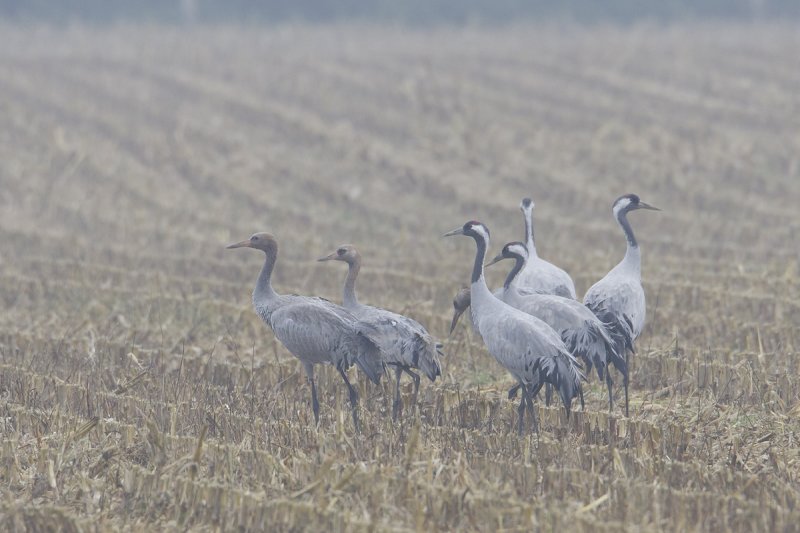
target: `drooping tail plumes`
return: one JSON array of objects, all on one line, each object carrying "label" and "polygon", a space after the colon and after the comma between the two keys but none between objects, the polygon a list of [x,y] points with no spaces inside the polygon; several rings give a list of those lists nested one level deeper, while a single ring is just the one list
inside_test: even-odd
[{"label": "drooping tail plumes", "polygon": [[356,348],[355,358],[354,362],[368,377],[374,384],[379,384],[381,375],[384,371],[384,364],[380,350],[378,346],[369,336],[367,327],[362,323],[357,323],[358,337],[358,344]]},{"label": "drooping tail plumes", "polygon": [[414,365],[422,371],[431,381],[435,381],[436,377],[441,375],[441,367],[439,359],[439,351],[437,345],[433,339],[427,339],[418,334],[414,336]]},{"label": "drooping tail plumes", "polygon": [[541,362],[539,370],[540,375],[539,379],[540,383],[549,383],[554,386],[561,398],[568,415],[571,411],[571,404],[573,399],[581,395],[581,380],[586,380],[580,370],[580,366],[576,359],[570,354],[562,354],[557,357],[550,357],[546,358]]},{"label": "drooping tail plumes", "polygon": [[611,348],[607,350],[609,367],[612,363],[616,369],[625,376],[628,374],[626,353],[628,350],[633,351],[633,333],[632,326],[624,320],[620,320],[613,314],[609,312],[605,312],[597,313],[595,309],[592,310],[604,325],[607,331],[607,335],[604,339],[605,343]]},{"label": "drooping tail plumes", "polygon": [[609,392],[609,408],[611,409],[613,403],[612,399],[610,367],[613,365],[623,376],[623,386],[625,390],[625,405],[626,417],[629,413],[628,397],[629,375],[628,351],[634,354],[633,342],[634,336],[633,327],[629,319],[624,315],[620,318],[609,312],[599,312],[589,307],[604,324],[611,340],[610,342],[606,341],[608,348],[608,364],[606,370],[606,380]]}]

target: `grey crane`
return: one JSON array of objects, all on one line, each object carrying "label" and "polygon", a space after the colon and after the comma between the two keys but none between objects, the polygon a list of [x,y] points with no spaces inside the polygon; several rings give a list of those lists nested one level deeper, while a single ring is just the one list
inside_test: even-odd
[{"label": "grey crane", "polygon": [[534,415],[532,399],[546,382],[553,384],[561,397],[569,417],[572,400],[580,393],[582,376],[577,362],[556,332],[542,321],[502,302],[489,291],[484,278],[484,262],[490,238],[489,229],[479,221],[469,221],[462,227],[448,232],[443,236],[465,235],[474,239],[477,249],[471,280],[471,312],[474,325],[490,352],[514,377],[520,385],[522,392],[518,413],[518,431],[522,435],[524,424],[524,414],[527,407]]},{"label": "grey crane", "polygon": [[519,274],[517,282],[520,287],[528,288],[540,293],[549,294],[575,299],[576,295],[575,287],[572,279],[564,270],[551,263],[540,258],[537,253],[534,240],[533,217],[534,202],[529,198],[524,198],[519,205],[524,218],[526,246],[528,251],[528,258],[523,269]]},{"label": "grey crane", "polygon": [[[454,312],[450,327],[449,334],[452,334],[462,314],[470,307],[471,297],[470,288],[467,286],[462,286],[454,296],[453,303]],[[495,292],[495,296],[499,296]]]},{"label": "grey crane", "polygon": [[[604,324],[583,304],[573,299],[549,294],[541,294],[517,286],[517,280],[528,257],[526,246],[520,242],[511,242],[504,246],[502,252],[485,266],[489,266],[505,259],[512,259],[516,262],[505,280],[502,300],[513,307],[541,319],[557,332],[573,355],[584,360],[587,376],[594,365],[601,382],[607,376],[609,400],[609,409],[613,408],[611,382],[608,378],[611,363],[624,375],[627,371],[624,359],[614,350],[614,342]],[[549,389],[547,396],[549,404]]]},{"label": "grey crane", "polygon": [[319,259],[319,261],[343,261],[349,266],[343,289],[343,305],[361,321],[370,327],[370,338],[379,345],[385,364],[394,368],[396,381],[395,396],[393,407],[393,419],[396,420],[402,405],[400,391],[400,379],[403,371],[414,380],[414,391],[413,402],[416,403],[421,377],[411,369],[419,369],[433,382],[441,373],[441,366],[439,358],[437,342],[422,325],[410,318],[387,310],[363,304],[358,301],[355,288],[356,280],[361,267],[361,255],[353,245],[341,245],[332,253]]},{"label": "grey crane", "polygon": [[357,431],[359,427],[357,408],[359,395],[350,382],[345,372],[354,362],[375,384],[379,383],[380,376],[384,369],[379,347],[369,337],[365,327],[351,312],[322,298],[293,295],[283,295],[276,293],[271,284],[271,276],[278,256],[278,243],[272,235],[267,233],[256,233],[247,240],[229,245],[228,249],[248,247],[264,252],[266,258],[255,287],[252,298],[256,312],[273,331],[277,339],[295,356],[303,363],[312,394],[312,404],[315,420],[319,423],[319,405],[314,375],[314,365],[323,363],[332,364],[337,370],[348,388],[354,425]]},{"label": "grey crane", "polygon": [[594,284],[584,296],[584,303],[600,320],[606,324],[615,343],[615,351],[620,354],[625,354],[625,370],[622,374],[625,393],[625,413],[629,416],[628,395],[628,351],[634,352],[634,342],[642,331],[645,322],[646,306],[645,295],[641,283],[641,253],[633,231],[626,215],[631,211],[642,209],[659,211],[659,209],[641,201],[636,194],[626,194],[615,200],[612,206],[612,213],[626,236],[627,246],[624,258],[603,278]]}]

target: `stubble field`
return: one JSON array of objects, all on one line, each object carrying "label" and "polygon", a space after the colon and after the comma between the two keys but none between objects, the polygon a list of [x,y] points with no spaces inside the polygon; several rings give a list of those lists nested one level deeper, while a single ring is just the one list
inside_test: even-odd
[{"label": "stubble field", "polygon": [[[127,530],[454,530],[796,530],[800,521],[800,354],[800,53],[800,36],[789,25],[614,29],[534,29],[409,32],[373,27],[257,29],[0,29],[0,525],[1,529]],[[632,191],[664,211],[631,216],[642,250],[649,319],[633,360],[631,418],[608,412],[604,389],[594,377],[586,386],[587,407],[567,422],[561,409],[538,404],[541,434],[516,437],[515,406],[504,397],[512,381],[463,324],[447,339],[453,293],[468,280],[474,245],[439,235],[474,217],[492,229],[493,248],[522,237],[521,197],[534,197],[538,253],[571,272],[580,295],[622,257],[625,242],[609,211],[613,198]],[[321,295],[339,301],[345,266],[314,262],[346,241],[358,245],[365,259],[358,288],[361,299],[417,318],[445,343],[442,381],[423,382],[418,412],[409,407],[411,384],[404,382],[406,409],[400,422],[391,424],[391,386],[374,387],[358,374],[363,432],[354,433],[342,382],[331,367],[320,371],[321,424],[315,428],[302,368],[255,316],[249,298],[263,255],[224,247],[257,231],[270,231],[282,244],[274,283],[279,291]],[[490,279],[498,285],[505,269],[497,266]]]}]

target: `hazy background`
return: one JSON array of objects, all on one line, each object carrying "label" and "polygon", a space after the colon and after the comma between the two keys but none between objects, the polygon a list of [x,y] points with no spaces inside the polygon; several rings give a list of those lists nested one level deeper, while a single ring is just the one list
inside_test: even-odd
[{"label": "hazy background", "polygon": [[133,2],[125,0],[0,0],[0,16],[10,20],[64,23],[78,21],[94,23],[117,21],[142,21],[175,23],[188,21],[207,22],[261,22],[273,24],[287,21],[321,23],[354,19],[359,20],[426,25],[434,24],[501,23],[527,21],[562,20],[595,23],[628,23],[641,20],[668,22],[703,19],[744,21],[795,18],[800,16],[800,3],[795,0],[566,0],[555,2],[548,0],[419,0],[400,1],[390,0],[311,0],[295,1],[273,0],[260,1],[248,0],[181,0],[177,1],[145,0]]}]

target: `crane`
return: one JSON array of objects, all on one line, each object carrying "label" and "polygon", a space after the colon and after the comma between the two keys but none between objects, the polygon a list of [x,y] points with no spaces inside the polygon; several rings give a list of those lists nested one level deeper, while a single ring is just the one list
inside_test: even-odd
[{"label": "crane", "polygon": [[361,255],[354,246],[345,244],[338,247],[336,250],[318,261],[342,261],[349,266],[343,289],[343,306],[370,327],[370,338],[379,345],[385,364],[394,368],[396,381],[395,394],[393,406],[393,420],[397,419],[402,404],[400,393],[400,379],[403,371],[414,380],[414,391],[413,402],[416,403],[421,377],[411,369],[419,369],[433,382],[441,373],[441,368],[436,341],[421,324],[410,318],[387,310],[359,303],[354,286],[361,267]]},{"label": "crane", "polygon": [[625,392],[625,413],[629,416],[628,395],[628,351],[634,353],[634,342],[642,332],[644,326],[646,310],[645,294],[641,284],[641,253],[632,228],[627,218],[629,212],[641,209],[659,211],[661,210],[644,202],[635,194],[626,194],[616,199],[612,206],[613,216],[624,232],[627,243],[625,257],[607,275],[593,285],[584,296],[584,303],[600,320],[606,324],[615,343],[615,351],[619,354],[625,354],[625,372],[622,372]]},{"label": "crane", "polygon": [[461,227],[448,232],[444,236],[464,235],[474,239],[477,249],[471,279],[472,318],[474,325],[490,352],[500,364],[506,368],[517,381],[522,391],[518,414],[518,431],[522,435],[524,424],[524,414],[527,407],[534,416],[532,399],[546,382],[553,384],[561,397],[568,417],[572,400],[580,393],[582,376],[577,362],[556,332],[545,323],[504,303],[491,293],[486,284],[484,274],[484,262],[490,239],[489,229],[478,221],[469,221]]},{"label": "crane", "polygon": [[296,357],[303,363],[312,394],[312,405],[315,421],[319,424],[319,405],[314,375],[314,364],[332,364],[340,374],[348,389],[354,425],[359,430],[358,409],[358,393],[349,380],[345,371],[354,363],[377,385],[384,368],[379,348],[375,342],[369,338],[366,325],[359,322],[353,314],[342,307],[318,297],[279,294],[272,288],[271,277],[278,255],[278,244],[274,236],[268,233],[255,233],[247,240],[229,245],[227,249],[250,248],[262,251],[266,257],[252,296],[254,308],[259,316],[273,331],[277,339]]},{"label": "crane", "polygon": [[528,259],[518,277],[517,282],[520,287],[528,288],[537,292],[556,295],[569,298],[576,299],[575,287],[572,279],[564,270],[551,263],[540,258],[537,253],[534,240],[533,217],[534,202],[529,198],[524,198],[520,204],[520,209],[523,215],[525,226],[525,241],[528,252]]},{"label": "crane", "polygon": [[470,287],[464,286],[459,289],[454,297],[453,302],[454,314],[451,323],[449,334],[452,334],[462,314],[470,307],[471,297]]}]

